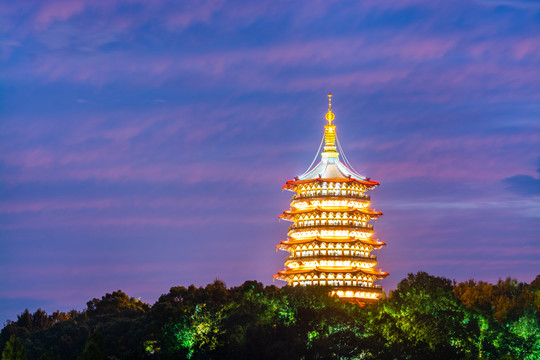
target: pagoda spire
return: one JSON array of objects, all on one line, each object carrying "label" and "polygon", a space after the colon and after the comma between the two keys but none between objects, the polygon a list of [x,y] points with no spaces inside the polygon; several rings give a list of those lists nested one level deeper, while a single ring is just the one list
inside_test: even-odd
[{"label": "pagoda spire", "polygon": [[329,106],[328,111],[325,116],[328,123],[324,126],[325,142],[324,150],[322,154],[322,158],[338,158],[339,154],[336,148],[336,126],[331,123],[335,120],[335,115],[332,111],[331,106],[331,99],[332,95],[330,92],[328,95],[329,102]]},{"label": "pagoda spire", "polygon": [[333,113],[331,109],[331,99],[332,95],[330,91],[328,95],[329,102],[329,106],[327,114],[325,116],[326,120],[327,120],[329,125],[331,125],[332,121],[335,119],[335,115]]}]

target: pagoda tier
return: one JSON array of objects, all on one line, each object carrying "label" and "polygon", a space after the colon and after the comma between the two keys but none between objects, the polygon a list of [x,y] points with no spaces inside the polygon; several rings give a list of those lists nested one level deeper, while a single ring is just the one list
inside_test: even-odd
[{"label": "pagoda tier", "polygon": [[375,239],[354,239],[356,238],[343,239],[327,238],[327,239],[316,237],[318,238],[295,240],[293,239],[281,241],[276,247],[281,250],[290,251],[313,249],[314,250],[322,250],[332,248],[354,251],[370,251],[377,250],[386,245],[386,244]]},{"label": "pagoda tier", "polygon": [[370,222],[380,217],[382,213],[369,208],[370,196],[364,193],[377,187],[379,183],[358,174],[339,160],[340,153],[337,151],[335,127],[332,123],[335,117],[331,110],[331,102],[326,117],[328,123],[325,127],[324,150],[321,155],[321,161],[300,176],[286,182],[283,188],[295,193],[291,200],[291,208],[283,212],[280,218],[292,222],[287,234],[287,239],[280,242],[277,248],[291,253],[285,260],[285,269],[273,276],[293,286],[323,285],[332,287],[332,294],[343,298],[364,302],[376,301],[382,295],[382,288],[374,282],[385,278],[389,273],[376,269],[377,257],[372,252],[385,246],[384,242],[373,239],[373,226]]}]

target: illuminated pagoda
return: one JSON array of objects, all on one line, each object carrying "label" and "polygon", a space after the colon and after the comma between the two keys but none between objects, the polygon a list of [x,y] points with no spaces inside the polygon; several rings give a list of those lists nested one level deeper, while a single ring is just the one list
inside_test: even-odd
[{"label": "illuminated pagoda", "polygon": [[[355,172],[343,153],[336,132],[336,127],[333,123],[335,116],[331,109],[331,94],[329,94],[329,107],[326,117],[327,123],[324,127],[324,136],[314,161],[306,172],[292,180],[287,181],[283,188],[295,193],[291,200],[290,209],[285,211],[279,218],[292,222],[287,234],[287,238],[276,247],[290,253],[285,262],[285,269],[273,276],[293,286],[302,285],[332,285],[332,294],[348,300],[363,303],[376,301],[381,297],[382,287],[373,283],[386,277],[389,273],[376,269],[377,257],[372,252],[383,247],[385,243],[373,238],[373,226],[370,222],[383,214],[369,208],[371,197],[365,193],[380,184]],[[320,162],[313,166],[324,144]],[[340,155],[344,162],[340,161]]]}]

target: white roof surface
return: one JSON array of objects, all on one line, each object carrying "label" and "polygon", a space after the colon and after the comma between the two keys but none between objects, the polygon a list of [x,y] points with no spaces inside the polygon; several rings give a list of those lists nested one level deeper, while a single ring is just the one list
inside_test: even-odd
[{"label": "white roof surface", "polygon": [[366,177],[359,174],[349,168],[345,165],[337,158],[327,158],[323,157],[321,161],[313,167],[297,178],[300,180],[307,180],[316,179],[320,177],[322,179],[346,179],[351,178],[359,180],[366,181]]}]

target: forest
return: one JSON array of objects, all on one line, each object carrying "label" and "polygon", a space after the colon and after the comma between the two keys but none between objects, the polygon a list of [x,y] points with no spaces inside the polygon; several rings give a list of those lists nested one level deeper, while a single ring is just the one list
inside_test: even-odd
[{"label": "forest", "polygon": [[27,310],[18,315],[16,320],[7,322],[0,333],[0,347],[3,359],[73,360],[126,359],[410,359],[540,359],[540,275],[529,284],[510,279],[500,280],[495,284],[471,280],[459,283],[419,271],[404,278],[395,289],[377,303],[360,306],[328,296],[329,287],[286,287],[267,286],[255,281],[247,281],[240,286],[228,288],[220,279],[204,287],[173,287],[154,304],[150,305],[129,296],[120,290],[89,301],[84,310],[48,314],[40,308],[33,313]]}]

